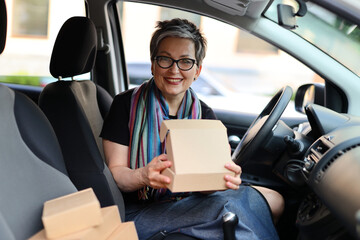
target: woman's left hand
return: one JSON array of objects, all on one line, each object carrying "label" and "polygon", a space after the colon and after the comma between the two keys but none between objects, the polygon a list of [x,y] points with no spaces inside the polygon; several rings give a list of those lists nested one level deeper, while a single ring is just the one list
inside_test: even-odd
[{"label": "woman's left hand", "polygon": [[239,189],[239,185],[241,184],[241,179],[240,177],[242,172],[241,167],[237,165],[233,162],[232,161],[225,164],[225,168],[235,173],[235,176],[229,175],[225,175],[224,180],[225,178],[226,184],[226,185],[229,189],[233,189],[235,190]]}]

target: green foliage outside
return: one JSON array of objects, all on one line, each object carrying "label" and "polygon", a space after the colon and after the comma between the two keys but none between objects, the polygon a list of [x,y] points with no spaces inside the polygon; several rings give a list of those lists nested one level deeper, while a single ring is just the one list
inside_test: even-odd
[{"label": "green foliage outside", "polygon": [[40,86],[41,84],[41,77],[39,76],[32,76],[16,75],[12,75],[10,76],[0,76],[0,82],[18,84],[25,85]]}]

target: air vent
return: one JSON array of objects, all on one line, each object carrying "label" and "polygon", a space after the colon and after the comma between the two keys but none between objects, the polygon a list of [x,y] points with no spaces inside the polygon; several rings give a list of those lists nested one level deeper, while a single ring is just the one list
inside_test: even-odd
[{"label": "air vent", "polygon": [[317,173],[316,171],[315,179],[314,179],[316,183],[319,183],[325,174],[326,172],[329,168],[336,160],[347,152],[360,146],[360,143],[358,143],[350,146],[342,150],[340,150],[333,156],[328,161]]},{"label": "air vent", "polygon": [[318,146],[317,146],[315,150],[322,155],[324,155],[329,149],[330,148],[326,145],[325,144],[324,142],[320,141]]},{"label": "air vent", "polygon": [[[314,144],[307,155],[304,160],[304,164],[303,173],[305,178],[308,179],[309,174],[311,173],[314,168],[326,152],[330,149],[329,145],[332,145],[330,141],[329,143],[326,138],[322,138],[315,142]],[[321,178],[322,176],[322,170],[320,170],[316,178]]]},{"label": "air vent", "polygon": [[314,161],[314,163],[317,163],[322,157],[329,149],[329,146],[325,144],[322,140],[319,140],[311,149],[309,154],[307,158],[310,160]]},{"label": "air vent", "polygon": [[360,146],[360,143],[353,145],[342,150],[341,150],[330,159],[325,166],[324,165],[321,170],[324,174],[326,171],[331,165],[333,163],[341,156],[347,152]]}]

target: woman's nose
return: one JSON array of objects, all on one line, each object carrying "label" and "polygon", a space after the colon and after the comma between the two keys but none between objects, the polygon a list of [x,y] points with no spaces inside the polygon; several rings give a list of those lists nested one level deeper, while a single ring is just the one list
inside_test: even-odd
[{"label": "woman's nose", "polygon": [[170,71],[174,73],[178,73],[180,70],[175,62],[173,64],[169,69]]}]

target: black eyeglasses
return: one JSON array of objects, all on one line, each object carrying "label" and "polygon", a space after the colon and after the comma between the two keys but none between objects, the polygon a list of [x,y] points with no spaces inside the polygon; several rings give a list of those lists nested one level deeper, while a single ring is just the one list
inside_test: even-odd
[{"label": "black eyeglasses", "polygon": [[177,67],[181,70],[186,71],[191,70],[194,65],[196,61],[196,60],[189,58],[184,58],[176,60],[173,59],[169,57],[163,56],[156,56],[155,59],[159,67],[164,68],[162,69],[167,69],[173,66],[174,63],[176,63]]}]

